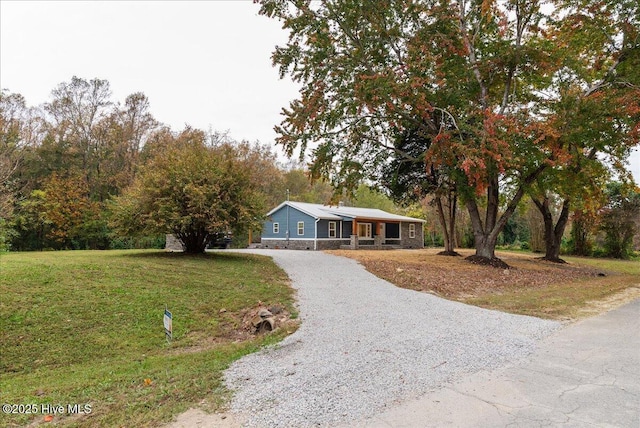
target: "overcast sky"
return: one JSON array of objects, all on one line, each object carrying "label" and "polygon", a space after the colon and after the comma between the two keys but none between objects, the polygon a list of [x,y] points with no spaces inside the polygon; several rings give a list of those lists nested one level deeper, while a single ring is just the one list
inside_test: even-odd
[{"label": "overcast sky", "polygon": [[[276,135],[272,128],[281,121],[280,110],[297,96],[297,86],[287,79],[280,80],[276,69],[271,66],[270,56],[275,46],[286,42],[286,34],[278,21],[258,15],[258,7],[249,0],[207,1],[14,1],[0,0],[0,87],[22,94],[30,107],[50,101],[50,93],[60,82],[69,82],[74,75],[86,79],[100,78],[110,81],[114,101],[122,102],[130,93],[143,92],[150,99],[152,115],[176,131],[188,124],[196,128],[228,131],[232,138],[272,144]],[[640,183],[640,152],[636,149],[630,162],[636,181]]]},{"label": "overcast sky", "polygon": [[249,1],[106,1],[54,1],[1,1],[0,6],[1,17],[0,74],[2,87],[24,95],[29,105],[38,105],[49,100],[51,91],[61,82],[69,82],[74,75],[86,79],[101,78],[110,82],[114,100],[122,102],[130,93],[143,92],[149,99],[155,118],[179,131],[188,123],[196,128],[228,131],[233,138],[270,143],[276,137],[272,127],[280,121],[280,112],[297,94],[297,87],[289,80],[280,80],[276,68],[272,67],[270,57],[275,46],[286,42],[286,33],[277,21],[258,15],[258,6]]}]

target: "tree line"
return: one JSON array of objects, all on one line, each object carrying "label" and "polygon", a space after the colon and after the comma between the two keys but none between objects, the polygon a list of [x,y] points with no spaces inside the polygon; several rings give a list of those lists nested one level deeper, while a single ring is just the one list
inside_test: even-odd
[{"label": "tree line", "polygon": [[[235,246],[247,245],[251,229],[254,239],[259,240],[263,215],[288,197],[301,202],[326,203],[332,198],[333,188],[325,181],[310,181],[307,167],[294,159],[282,164],[271,147],[256,142],[236,141],[226,133],[200,130],[188,127],[177,132],[153,118],[148,98],[140,92],[129,95],[123,103],[113,100],[109,81],[74,77],[70,81],[61,83],[51,91],[51,100],[39,106],[29,106],[22,95],[4,90],[0,93],[0,251],[13,250],[109,249],[163,247],[166,233],[177,234],[189,252],[201,252],[207,244],[221,234],[234,236]],[[390,198],[362,186],[346,203],[353,204],[375,205],[388,210],[396,209]]]},{"label": "tree line", "polygon": [[29,106],[22,95],[2,90],[0,101],[0,249],[23,250],[64,249],[101,249],[163,246],[165,233],[177,233],[191,250],[198,250],[212,238],[213,231],[228,232],[241,236],[251,229],[258,230],[261,217],[267,210],[283,201],[287,190],[294,199],[317,202],[328,200],[332,190],[325,183],[309,183],[303,167],[295,162],[283,166],[272,149],[259,143],[239,142],[224,133],[203,131],[187,127],[176,132],[153,118],[147,96],[140,92],[129,95],[122,103],[112,99],[109,81],[75,77],[51,90],[51,100],[39,106]]},{"label": "tree line", "polygon": [[[62,83],[51,92],[51,101],[37,107],[29,107],[21,95],[4,90],[0,96],[0,208],[0,248],[15,250],[163,247],[165,233],[176,233],[190,252],[200,252],[218,233],[234,235],[238,246],[246,245],[250,229],[258,238],[264,213],[288,197],[297,201],[325,203],[339,198],[349,205],[378,208],[428,219],[424,242],[433,245],[443,245],[452,253],[456,247],[474,247],[475,239],[470,218],[457,208],[458,194],[453,172],[425,168],[424,163],[391,156],[379,171],[379,180],[364,182],[364,175],[348,193],[341,184],[324,180],[310,180],[310,172],[304,164],[291,160],[284,166],[270,147],[257,143],[237,142],[224,133],[203,131],[188,127],[176,132],[154,119],[146,95],[138,93],[128,96],[122,104],[112,100],[109,84],[106,80],[74,78]],[[573,211],[570,237],[562,242],[562,250],[583,255],[600,254],[624,258],[631,256],[640,210],[640,192],[633,185],[610,181],[607,170],[600,170],[591,177],[597,181]],[[569,220],[566,198],[554,191],[540,192],[532,185],[529,204],[521,203],[504,226],[495,244],[548,252],[548,223],[560,224]],[[405,133],[400,141],[405,150],[418,156],[430,143],[419,137]],[[480,201],[480,209],[486,209],[486,202]],[[543,217],[550,212],[551,222]]]}]

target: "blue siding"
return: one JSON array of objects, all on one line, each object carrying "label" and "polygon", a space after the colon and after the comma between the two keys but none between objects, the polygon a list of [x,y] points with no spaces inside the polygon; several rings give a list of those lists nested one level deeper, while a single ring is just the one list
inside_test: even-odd
[{"label": "blue siding", "polygon": [[[275,212],[264,222],[262,238],[269,238],[286,239],[287,217],[288,210],[289,239],[313,239],[315,236],[315,219],[312,217],[291,207],[285,205]],[[298,221],[304,222],[304,235],[298,235]],[[279,223],[279,234],[273,234],[273,225],[275,222]]]},{"label": "blue siding", "polygon": [[[336,235],[335,239],[341,239],[349,238],[351,234],[352,224],[351,220],[347,221],[333,220],[327,220],[321,219],[318,223],[318,238],[329,238],[329,222],[334,221],[336,224]],[[340,235],[342,230],[342,236]]]},{"label": "blue siding", "polygon": [[[329,237],[328,232],[328,228],[329,220],[325,220],[321,219],[318,223],[318,238],[327,238]],[[338,225],[335,227],[339,227]]]}]

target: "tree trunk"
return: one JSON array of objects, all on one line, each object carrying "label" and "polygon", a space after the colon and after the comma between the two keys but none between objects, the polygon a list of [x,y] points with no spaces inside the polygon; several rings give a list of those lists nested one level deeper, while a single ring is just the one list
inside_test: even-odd
[{"label": "tree trunk", "polygon": [[545,253],[544,222],[540,213],[532,198],[526,212],[527,224],[530,234],[529,244],[532,251],[538,253]]},{"label": "tree trunk", "polygon": [[442,201],[442,195],[436,195],[435,200],[437,208],[438,218],[441,225],[443,237],[445,252],[449,251],[451,247],[451,242],[447,226],[447,222],[445,217],[444,212]]},{"label": "tree trunk", "polygon": [[542,259],[558,263],[566,263],[560,256],[560,251],[562,238],[568,221],[570,201],[568,198],[564,199],[561,213],[555,226],[549,204],[549,199],[546,195],[542,201],[536,199],[532,197],[533,201],[543,216],[544,223],[545,255]]},{"label": "tree trunk", "polygon": [[436,195],[435,200],[437,208],[438,216],[443,232],[443,238],[445,250],[440,255],[450,255],[455,256],[459,255],[455,250],[456,245],[455,230],[455,222],[457,206],[457,195],[455,191],[449,191],[447,196],[448,202],[447,216],[445,216],[441,195]]},{"label": "tree trunk", "polygon": [[474,234],[475,238],[475,242],[476,256],[490,260],[495,259],[495,251],[496,239],[492,239],[490,236],[483,234]]},{"label": "tree trunk", "polygon": [[176,235],[183,245],[186,253],[193,254],[200,254],[205,252],[206,246],[209,238],[209,234],[203,230],[191,230],[187,232],[180,232],[176,233]]},{"label": "tree trunk", "polygon": [[457,255],[455,251],[455,247],[457,246],[456,237],[456,227],[457,201],[457,192],[454,190],[450,190],[448,195],[449,203],[449,233],[451,245],[450,251]]},{"label": "tree trunk", "polygon": [[507,206],[503,214],[499,217],[499,179],[497,174],[489,178],[487,190],[487,205],[484,223],[481,218],[477,202],[474,197],[467,198],[466,204],[471,220],[475,241],[476,254],[468,258],[472,262],[484,264],[488,264],[495,267],[504,268],[508,268],[509,266],[495,257],[495,248],[498,236],[515,210],[518,204],[524,195],[524,188],[530,184],[544,169],[546,165],[542,165],[527,176],[523,183],[517,190]]},{"label": "tree trunk", "polygon": [[483,223],[477,203],[474,198],[469,198],[466,202],[472,224],[476,253],[471,260],[476,262],[489,264],[491,260],[496,259],[495,254],[495,248],[498,234],[504,225],[500,226],[497,221],[499,202],[498,176],[491,178],[487,191],[487,204],[484,223]]},{"label": "tree trunk", "polygon": [[495,256],[495,248],[497,241],[497,237],[504,224],[499,229],[496,227],[495,218],[491,219],[493,215],[497,217],[497,205],[493,213],[489,211],[492,205],[488,203],[485,225],[493,222],[494,226],[492,230],[488,230],[483,225],[477,204],[474,199],[469,199],[466,204],[470,215],[474,236],[474,240],[476,252],[473,256],[467,257],[468,260],[474,263],[492,266],[502,268],[510,267]]}]

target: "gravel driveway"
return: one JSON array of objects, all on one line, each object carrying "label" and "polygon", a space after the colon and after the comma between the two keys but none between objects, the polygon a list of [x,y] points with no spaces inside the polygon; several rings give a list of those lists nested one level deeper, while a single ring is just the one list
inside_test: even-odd
[{"label": "gravel driveway", "polygon": [[298,331],[275,346],[245,357],[233,364],[225,373],[226,385],[235,391],[230,410],[245,419],[245,425],[251,427],[303,427],[339,425],[376,414],[400,402],[417,397],[438,388],[443,382],[457,379],[463,375],[501,366],[530,354],[538,341],[560,327],[561,323],[487,310],[450,301],[427,294],[399,288],[370,274],[356,261],[319,252],[282,250],[247,250],[254,253],[271,256],[289,275],[297,295],[302,324]]}]

